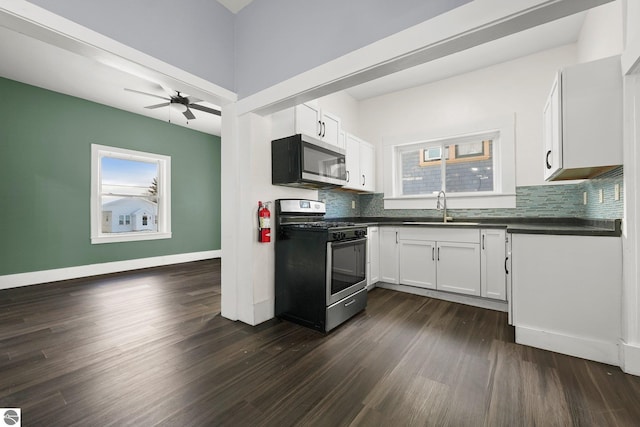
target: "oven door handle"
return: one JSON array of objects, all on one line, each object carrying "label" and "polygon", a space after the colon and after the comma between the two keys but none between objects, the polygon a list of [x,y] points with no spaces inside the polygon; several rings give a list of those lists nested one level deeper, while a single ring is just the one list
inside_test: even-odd
[{"label": "oven door handle", "polygon": [[357,238],[348,240],[334,241],[329,242],[333,248],[334,247],[343,246],[353,244],[355,243],[366,242],[367,240],[366,236],[365,238]]}]

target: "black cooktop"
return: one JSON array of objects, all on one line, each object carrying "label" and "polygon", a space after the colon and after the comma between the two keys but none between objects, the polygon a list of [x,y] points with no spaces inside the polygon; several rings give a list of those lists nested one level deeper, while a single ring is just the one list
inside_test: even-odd
[{"label": "black cooktop", "polygon": [[322,220],[324,221],[303,222],[299,222],[283,224],[283,226],[289,227],[300,228],[325,229],[341,228],[354,227],[364,228],[363,226],[359,226],[352,222],[342,222],[330,221]]}]

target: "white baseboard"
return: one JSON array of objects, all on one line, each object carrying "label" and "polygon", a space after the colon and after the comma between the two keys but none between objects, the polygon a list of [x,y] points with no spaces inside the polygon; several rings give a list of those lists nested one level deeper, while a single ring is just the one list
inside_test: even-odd
[{"label": "white baseboard", "polygon": [[435,290],[420,288],[412,286],[392,284],[384,282],[376,282],[371,288],[377,287],[429,297],[467,305],[499,311],[506,312],[508,311],[508,306],[507,302],[494,300],[478,297],[452,293]]},{"label": "white baseboard", "polygon": [[265,300],[255,304],[254,307],[254,322],[253,326],[257,325],[271,319],[275,317],[275,304],[273,300]]},{"label": "white baseboard", "polygon": [[515,327],[515,337],[516,343],[530,346],[585,359],[618,366],[620,366],[618,344],[615,342],[608,342],[589,338],[565,335],[554,332],[545,331],[518,326]]},{"label": "white baseboard", "polygon": [[0,276],[0,289],[5,289],[31,285],[98,275],[161,266],[221,257],[221,250],[206,251],[162,256],[94,264],[47,270],[7,275]]},{"label": "white baseboard", "polygon": [[640,346],[635,345],[631,345],[621,341],[619,345],[620,345],[620,365],[623,371],[626,373],[638,376],[640,376]]}]

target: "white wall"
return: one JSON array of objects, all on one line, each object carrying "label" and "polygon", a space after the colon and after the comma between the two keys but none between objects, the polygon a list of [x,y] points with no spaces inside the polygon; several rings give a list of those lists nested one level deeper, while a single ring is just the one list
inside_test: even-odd
[{"label": "white wall", "polygon": [[[562,67],[576,63],[577,57],[576,45],[572,44],[539,53],[426,85],[366,100],[360,103],[360,126],[363,138],[372,142],[378,146],[377,154],[381,156],[381,140],[386,137],[392,138],[407,135],[414,136],[432,129],[453,128],[456,124],[474,122],[486,119],[516,113],[516,186],[544,184],[541,156],[543,152],[542,139],[542,109],[557,70]],[[377,188],[383,188],[381,162],[379,157]]]},{"label": "white wall", "polygon": [[340,117],[342,129],[347,132],[359,136],[360,127],[359,122],[359,109],[360,107],[358,101],[345,92],[338,92],[324,97],[318,98],[317,102],[322,108],[322,109],[330,112]]},{"label": "white wall", "polygon": [[624,172],[624,182],[625,222],[623,228],[623,259],[624,279],[622,304],[623,314],[622,318],[621,365],[625,372],[640,375],[640,269],[638,265],[640,250],[640,174],[637,169],[640,164],[640,70],[636,68],[640,60],[640,5],[640,0],[626,0],[626,42],[623,54],[623,72],[628,73],[625,79],[625,85]]},{"label": "white wall", "polygon": [[578,51],[578,63],[587,62],[598,59],[621,54],[623,50],[623,45],[622,4],[621,0],[620,0],[594,8],[588,11],[580,33],[577,45]]},{"label": "white wall", "polygon": [[[222,242],[223,253],[222,272],[222,315],[233,320],[240,320],[251,325],[255,325],[274,317],[274,298],[275,252],[273,235],[270,243],[258,243],[257,226],[258,201],[271,202],[281,198],[304,198],[317,199],[317,191],[271,185],[271,129],[269,117],[262,117],[255,114],[247,114],[237,118],[237,137],[232,133],[222,144],[225,160],[222,165],[223,175],[222,189],[223,195],[223,219]],[[226,124],[225,120],[233,121],[232,117],[227,117],[224,109],[223,114],[223,130]],[[274,207],[273,202],[270,207],[274,219]]]}]

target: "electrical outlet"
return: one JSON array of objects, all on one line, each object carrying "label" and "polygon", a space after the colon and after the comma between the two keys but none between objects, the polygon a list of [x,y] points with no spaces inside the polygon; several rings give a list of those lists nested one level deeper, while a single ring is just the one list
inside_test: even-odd
[{"label": "electrical outlet", "polygon": [[352,200],[351,207],[352,205],[352,209],[355,209],[356,208],[356,204],[355,200]]},{"label": "electrical outlet", "polygon": [[583,192],[583,204],[586,205],[587,205],[588,201],[588,194],[585,190],[585,192]]},{"label": "electrical outlet", "polygon": [[620,201],[620,184],[615,184],[614,189],[614,200],[618,201],[619,199]]},{"label": "electrical outlet", "polygon": [[604,193],[603,189],[599,189],[599,203],[603,203],[604,201]]}]

